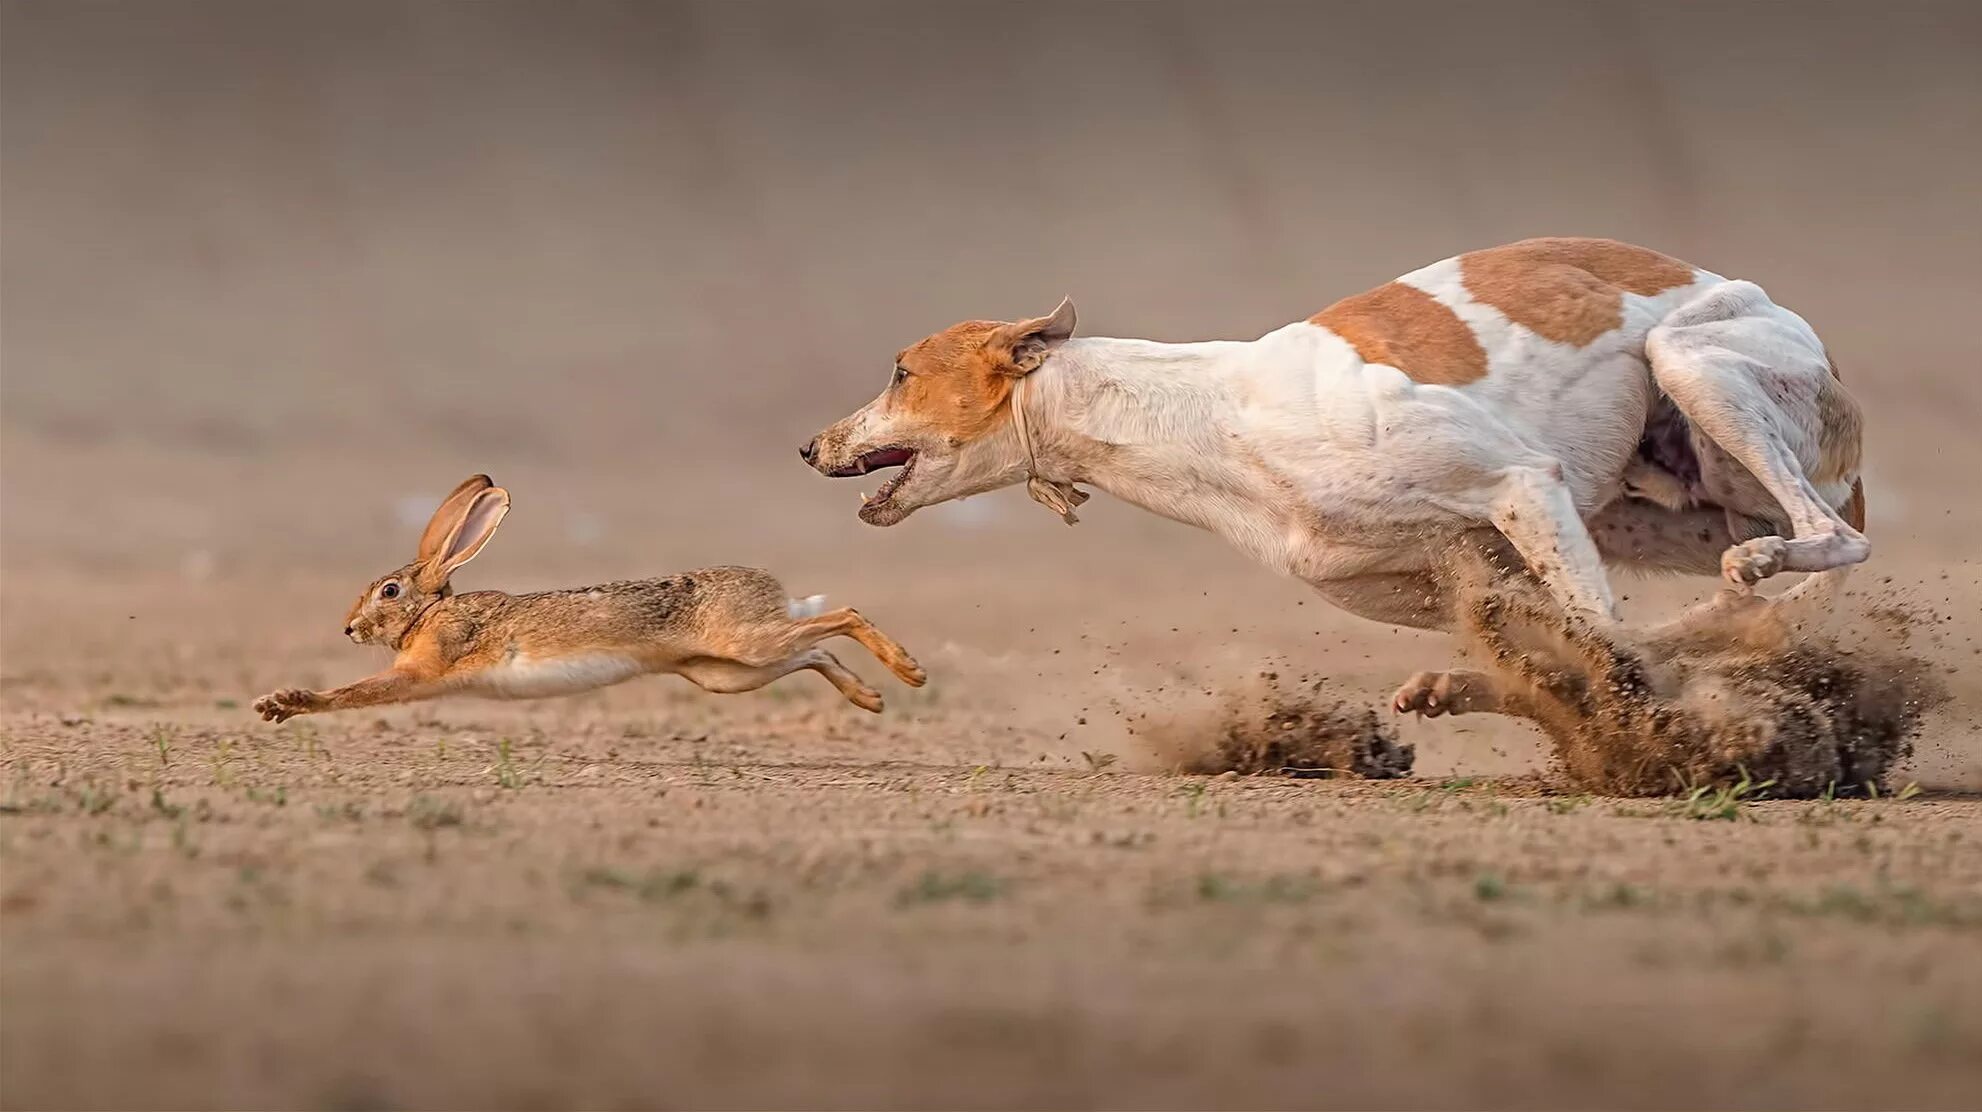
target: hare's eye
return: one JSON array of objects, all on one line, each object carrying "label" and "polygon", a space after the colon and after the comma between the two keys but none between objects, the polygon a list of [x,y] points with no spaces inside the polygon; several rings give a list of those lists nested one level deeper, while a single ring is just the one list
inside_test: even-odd
[{"label": "hare's eye", "polygon": [[891,386],[899,386],[904,383],[909,374],[906,368],[898,364],[894,369],[891,381]]},{"label": "hare's eye", "polygon": [[400,588],[398,584],[389,582],[381,587],[379,592],[380,598],[389,600],[397,597],[400,592]]}]

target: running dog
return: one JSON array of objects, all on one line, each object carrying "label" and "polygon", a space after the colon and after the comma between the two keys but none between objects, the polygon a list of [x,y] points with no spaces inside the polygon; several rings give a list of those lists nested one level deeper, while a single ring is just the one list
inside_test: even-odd
[{"label": "running dog", "polygon": [[[1376,621],[1420,628],[1451,628],[1451,591],[1438,574],[1451,544],[1496,530],[1562,605],[1610,628],[1618,620],[1605,563],[1726,577],[1736,600],[1779,571],[1828,572],[1804,582],[1831,587],[1870,553],[1863,529],[1860,413],[1813,328],[1752,283],[1722,277],[1649,249],[1597,238],[1543,238],[1449,257],[1250,341],[1173,342],[1077,337],[1071,301],[1032,321],[958,323],[901,351],[882,394],[802,447],[803,461],[831,478],[898,468],[859,508],[862,521],[893,526],[917,508],[1024,482],[1033,496],[1072,524],[1086,483],[1160,515],[1213,531],[1262,562],[1302,580],[1339,607]],[[1396,694],[1394,709],[1432,714],[1505,709],[1485,676],[1422,672]]]}]

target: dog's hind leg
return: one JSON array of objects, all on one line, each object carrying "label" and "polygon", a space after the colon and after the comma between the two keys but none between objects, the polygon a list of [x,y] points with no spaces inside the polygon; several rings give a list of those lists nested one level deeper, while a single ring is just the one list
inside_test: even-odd
[{"label": "dog's hind leg", "polygon": [[1708,444],[1699,444],[1706,497],[1739,516],[1788,523],[1790,537],[1764,536],[1732,544],[1722,556],[1722,575],[1746,587],[1784,570],[1819,572],[1861,562],[1869,555],[1869,542],[1838,511],[1859,496],[1860,418],[1856,406],[1837,379],[1821,342],[1803,319],[1773,303],[1758,286],[1737,280],[1716,286],[1675,311],[1647,335],[1646,350],[1656,382]]}]

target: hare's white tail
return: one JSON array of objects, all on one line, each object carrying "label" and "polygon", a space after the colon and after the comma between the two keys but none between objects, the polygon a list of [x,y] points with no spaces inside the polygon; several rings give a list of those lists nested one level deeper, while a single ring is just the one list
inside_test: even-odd
[{"label": "hare's white tail", "polygon": [[795,620],[817,617],[826,611],[826,595],[821,594],[788,600],[787,606],[788,616]]}]

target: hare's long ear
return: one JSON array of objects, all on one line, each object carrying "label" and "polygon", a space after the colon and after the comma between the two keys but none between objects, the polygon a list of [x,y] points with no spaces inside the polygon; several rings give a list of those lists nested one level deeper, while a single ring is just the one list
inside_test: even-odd
[{"label": "hare's long ear", "polygon": [[490,477],[484,474],[476,474],[459,484],[443,501],[431,518],[422,533],[416,554],[416,563],[434,563],[449,535],[460,523],[473,499],[482,492],[491,489],[494,485]]},{"label": "hare's long ear", "polygon": [[423,589],[434,590],[446,583],[453,572],[476,556],[492,535],[509,510],[511,500],[506,490],[494,486],[476,493],[453,530],[448,534],[434,558],[423,563],[419,575]]}]

